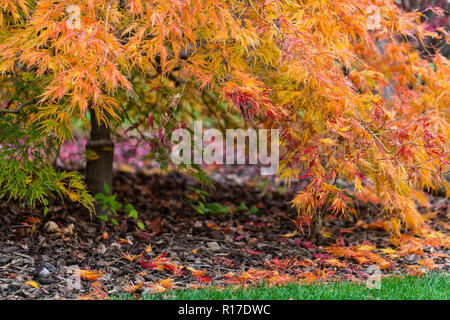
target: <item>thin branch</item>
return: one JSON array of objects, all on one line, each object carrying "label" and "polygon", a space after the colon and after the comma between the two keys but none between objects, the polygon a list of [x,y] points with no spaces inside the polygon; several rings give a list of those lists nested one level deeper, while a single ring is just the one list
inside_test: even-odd
[{"label": "thin branch", "polygon": [[3,114],[17,114],[22,110],[20,109],[24,108],[24,107],[34,103],[36,101],[34,100],[30,100],[18,105],[16,109],[0,109],[0,115]]},{"label": "thin branch", "polygon": [[107,11],[105,25],[105,48],[106,46],[105,55],[103,61],[98,70],[97,73],[98,74],[106,63],[109,52],[108,43],[107,45],[108,39],[108,23],[110,11],[111,5],[111,3],[108,3],[107,7]]},{"label": "thin branch", "polygon": [[264,22],[270,26],[271,25],[273,26],[276,31],[277,31],[279,35],[284,36],[284,35],[274,23],[271,23],[268,21],[263,17],[260,14],[257,10],[252,1],[253,0],[247,0],[250,5],[252,9],[259,18]]},{"label": "thin branch", "polygon": [[387,154],[391,155],[391,153],[386,147],[376,134],[360,119],[358,117],[354,116],[354,117],[366,131],[370,133],[372,136],[380,145]]}]

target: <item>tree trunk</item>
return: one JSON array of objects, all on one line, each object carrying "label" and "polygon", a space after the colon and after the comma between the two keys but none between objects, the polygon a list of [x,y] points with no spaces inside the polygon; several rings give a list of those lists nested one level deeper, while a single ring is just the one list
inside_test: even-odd
[{"label": "tree trunk", "polygon": [[311,222],[310,229],[310,234],[306,237],[310,240],[316,240],[320,238],[321,237],[322,219],[322,210],[319,210],[313,217]]},{"label": "tree trunk", "polygon": [[[94,110],[91,109],[91,130],[89,139],[86,146],[86,169],[85,176],[86,184],[93,197],[98,193],[104,193],[104,184],[106,183],[112,192],[113,155],[114,149],[114,144],[111,139],[110,130],[104,123],[98,124]],[[97,215],[105,214],[100,205],[96,204],[95,209]]]}]

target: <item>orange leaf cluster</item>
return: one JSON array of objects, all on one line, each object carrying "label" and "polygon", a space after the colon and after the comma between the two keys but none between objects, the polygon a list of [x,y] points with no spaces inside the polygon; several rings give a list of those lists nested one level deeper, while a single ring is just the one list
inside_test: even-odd
[{"label": "orange leaf cluster", "polygon": [[358,263],[363,265],[372,264],[377,265],[381,269],[387,269],[391,267],[391,262],[381,257],[377,254],[373,252],[376,248],[374,246],[366,245],[358,245],[353,247],[333,246],[327,247],[326,250],[328,253],[338,257],[352,259]]},{"label": "orange leaf cluster", "polygon": [[167,271],[175,275],[180,275],[183,273],[182,268],[177,265],[177,264],[172,262],[168,257],[167,259],[167,254],[159,254],[159,255],[154,258],[155,259],[149,259],[146,263],[141,257],[140,262],[143,268],[153,270]]}]

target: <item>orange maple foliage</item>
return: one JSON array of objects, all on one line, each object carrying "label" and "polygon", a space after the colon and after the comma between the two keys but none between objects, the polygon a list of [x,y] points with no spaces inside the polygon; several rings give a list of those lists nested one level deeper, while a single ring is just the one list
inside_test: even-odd
[{"label": "orange maple foliage", "polygon": [[[327,211],[335,215],[345,215],[350,198],[338,181],[353,182],[355,194],[374,194],[391,218],[390,231],[398,235],[403,226],[418,234],[426,234],[427,227],[415,204],[428,205],[421,190],[442,185],[449,191],[449,184],[443,177],[448,168],[450,66],[448,60],[438,53],[423,56],[414,47],[426,37],[449,39],[444,29],[429,31],[420,20],[421,12],[404,12],[391,0],[337,0],[273,1],[251,0],[244,1],[200,0],[180,1],[158,0],[93,1],[81,0],[0,0],[0,72],[4,81],[33,76],[38,79],[40,95],[28,97],[39,101],[30,118],[48,134],[55,133],[61,139],[69,137],[72,118],[84,119],[88,108],[93,108],[100,122],[108,122],[108,115],[116,120],[133,95],[141,95],[148,112],[161,108],[171,116],[181,100],[201,112],[205,111],[204,92],[211,99],[225,103],[229,111],[239,113],[250,125],[281,129],[281,161],[278,176],[287,183],[307,177],[312,182],[297,194],[292,202],[299,210],[299,225],[310,224],[314,217]],[[75,4],[81,13],[78,27],[69,27],[67,8]],[[379,14],[379,26],[373,27],[365,9],[373,5]],[[159,88],[174,91],[165,104],[156,104]],[[182,82],[183,91],[172,90]]]}]

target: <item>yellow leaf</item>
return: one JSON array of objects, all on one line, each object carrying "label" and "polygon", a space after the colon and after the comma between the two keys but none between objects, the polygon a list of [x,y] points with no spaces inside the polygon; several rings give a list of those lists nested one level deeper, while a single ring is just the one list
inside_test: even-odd
[{"label": "yellow leaf", "polygon": [[355,188],[357,192],[361,192],[362,190],[362,186],[360,178],[357,175],[354,180]]},{"label": "yellow leaf", "polygon": [[327,263],[327,264],[341,268],[345,268],[346,267],[345,263],[343,263],[338,260],[333,258],[334,259],[328,259],[324,261]]},{"label": "yellow leaf", "polygon": [[320,142],[329,146],[332,146],[337,144],[336,141],[328,138],[323,138],[325,139],[321,139]]},{"label": "yellow leaf", "polygon": [[295,231],[288,233],[285,234],[281,237],[285,238],[288,238],[296,236],[298,234],[298,230],[295,230]]},{"label": "yellow leaf", "polygon": [[380,249],[381,252],[385,254],[394,255],[396,255],[397,251],[391,248],[383,248],[385,249]]},{"label": "yellow leaf", "polygon": [[376,247],[375,246],[367,245],[361,245],[357,246],[354,246],[354,250],[359,252],[360,251],[372,251],[376,249]]},{"label": "yellow leaf", "polygon": [[39,289],[39,288],[38,284],[34,281],[28,281],[24,283],[26,284],[33,287],[37,289]]},{"label": "yellow leaf", "polygon": [[119,240],[119,244],[127,244],[132,245],[133,243],[128,239],[120,238]]},{"label": "yellow leaf", "polygon": [[332,234],[324,229],[322,229],[320,233],[321,233],[321,235],[325,238],[331,238],[332,236]]}]

